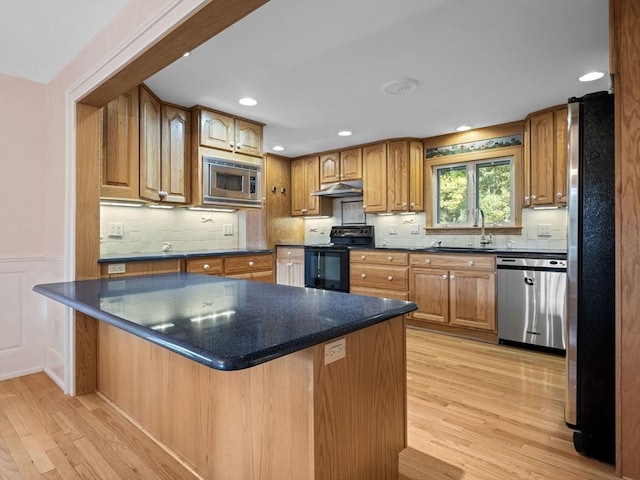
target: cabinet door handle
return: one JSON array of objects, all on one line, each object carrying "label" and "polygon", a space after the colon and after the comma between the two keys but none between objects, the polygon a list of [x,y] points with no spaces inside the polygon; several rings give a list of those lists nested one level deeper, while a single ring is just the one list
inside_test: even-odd
[{"label": "cabinet door handle", "polygon": [[443,274],[442,277],[443,280],[447,280],[448,277],[447,274]]},{"label": "cabinet door handle", "polygon": [[537,196],[535,195],[531,195],[531,200],[536,200],[537,198]]},{"label": "cabinet door handle", "polygon": [[387,277],[387,280],[392,281],[393,279],[393,275],[392,277],[391,275]]},{"label": "cabinet door handle", "polygon": [[210,269],[210,265],[208,264],[204,264],[203,267],[204,270],[208,270]]},{"label": "cabinet door handle", "polygon": [[557,191],[556,196],[558,199],[562,198],[563,194],[562,192],[558,192]]},{"label": "cabinet door handle", "polygon": [[450,280],[455,280],[455,275],[450,275]]},{"label": "cabinet door handle", "polygon": [[529,196],[525,196],[524,199],[525,201],[529,201],[530,197]]},{"label": "cabinet door handle", "polygon": [[413,209],[415,206],[415,202],[411,202],[410,205],[410,209]]},{"label": "cabinet door handle", "polygon": [[474,262],[470,260],[469,262],[468,260],[468,264],[470,267],[474,265]]},{"label": "cabinet door handle", "polygon": [[287,262],[286,265],[288,267],[292,267],[292,263],[291,262]]},{"label": "cabinet door handle", "polygon": [[160,198],[160,199],[164,200],[168,195],[168,192],[164,191],[159,191],[158,194]]},{"label": "cabinet door handle", "polygon": [[362,279],[366,278],[366,274],[364,273],[363,273],[360,275]]},{"label": "cabinet door handle", "polygon": [[255,262],[253,261],[249,261],[248,264],[249,266],[253,267],[255,264]]},{"label": "cabinet door handle", "polygon": [[403,202],[402,205],[405,210],[407,207],[407,203],[405,202]]},{"label": "cabinet door handle", "polygon": [[292,255],[292,253],[293,252],[289,251],[287,253],[288,256]]}]

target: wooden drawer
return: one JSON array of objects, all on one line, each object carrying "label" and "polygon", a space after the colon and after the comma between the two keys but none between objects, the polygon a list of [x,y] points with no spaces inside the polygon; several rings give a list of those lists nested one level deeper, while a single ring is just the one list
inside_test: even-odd
[{"label": "wooden drawer", "polygon": [[376,297],[381,298],[387,298],[407,301],[409,296],[408,292],[404,291],[387,290],[375,288],[361,287],[356,286],[351,288],[349,293]]},{"label": "wooden drawer", "polygon": [[229,278],[243,279],[269,283],[274,283],[274,273],[271,269],[266,271],[259,271],[248,273],[235,274],[226,276]]},{"label": "wooden drawer", "polygon": [[223,275],[224,272],[223,267],[223,257],[205,257],[203,258],[195,258],[186,260],[186,272],[191,273],[204,273],[212,275]]},{"label": "wooden drawer", "polygon": [[350,253],[350,262],[357,263],[388,265],[408,265],[408,253],[389,251],[363,250],[352,250]]},{"label": "wooden drawer", "polygon": [[409,262],[412,268],[422,267],[427,268],[460,269],[466,269],[495,271],[495,256],[491,255],[458,255],[421,253],[419,254],[411,254]]},{"label": "wooden drawer", "polygon": [[263,271],[273,270],[273,254],[257,254],[255,255],[242,255],[225,257],[224,262],[224,269],[225,275],[230,275]]},{"label": "wooden drawer", "polygon": [[280,261],[282,260],[289,261],[296,263],[304,263],[304,247],[277,247],[277,260]]},{"label": "wooden drawer", "polygon": [[388,290],[408,291],[408,267],[402,267],[356,264],[352,264],[350,270],[350,286],[358,286]]},{"label": "wooden drawer", "polygon": [[125,265],[125,272],[121,273],[108,273],[108,268],[109,264],[104,263],[100,264],[101,278],[113,278],[138,275],[169,273],[181,272],[181,259],[165,259],[163,260],[136,261],[128,262],[115,262],[112,264]]}]

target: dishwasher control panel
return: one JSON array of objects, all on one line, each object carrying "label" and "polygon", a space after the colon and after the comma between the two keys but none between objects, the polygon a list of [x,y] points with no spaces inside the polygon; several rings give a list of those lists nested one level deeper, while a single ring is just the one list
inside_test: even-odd
[{"label": "dishwasher control panel", "polygon": [[567,261],[563,259],[534,258],[528,257],[524,258],[506,257],[497,257],[497,268],[510,268],[522,270],[523,269],[548,269],[566,271],[567,265]]}]

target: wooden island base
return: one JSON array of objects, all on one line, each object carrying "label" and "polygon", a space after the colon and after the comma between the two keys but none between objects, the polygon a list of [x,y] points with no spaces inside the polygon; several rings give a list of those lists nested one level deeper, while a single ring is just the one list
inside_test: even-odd
[{"label": "wooden island base", "polygon": [[400,316],[346,335],[346,358],[324,365],[324,343],[243,370],[221,371],[206,367],[103,322],[98,322],[98,390],[204,478],[231,480],[319,480],[398,479],[398,455],[406,447],[406,381],[405,318]]}]

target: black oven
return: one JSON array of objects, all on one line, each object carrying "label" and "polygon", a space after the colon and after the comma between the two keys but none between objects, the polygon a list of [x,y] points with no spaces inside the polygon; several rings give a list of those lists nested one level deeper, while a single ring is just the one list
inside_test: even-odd
[{"label": "black oven", "polygon": [[374,233],[373,226],[361,225],[363,226],[335,226],[331,228],[330,236],[331,244],[327,245],[305,246],[304,253],[305,287],[348,292],[349,290],[349,247],[372,247],[374,243]]},{"label": "black oven", "polygon": [[310,247],[305,247],[304,257],[305,285],[306,287],[347,292],[349,291],[349,256],[348,247],[334,246],[314,246]]}]

